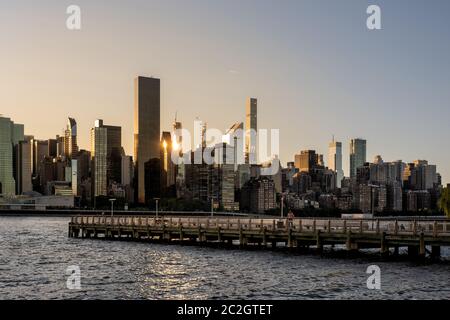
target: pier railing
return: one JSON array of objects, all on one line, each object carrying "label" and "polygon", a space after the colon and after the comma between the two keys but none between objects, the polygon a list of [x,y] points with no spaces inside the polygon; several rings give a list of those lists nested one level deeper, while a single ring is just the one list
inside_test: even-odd
[{"label": "pier railing", "polygon": [[132,216],[73,216],[71,222],[75,224],[89,226],[131,226],[152,227],[181,228],[185,229],[194,228],[208,229],[261,231],[265,230],[274,232],[278,231],[309,232],[348,233],[346,232],[359,233],[379,234],[384,232],[387,234],[404,234],[413,235],[421,233],[434,236],[450,235],[450,220],[441,220],[437,221],[423,220],[419,220],[365,219],[320,219],[304,218],[284,219],[262,218],[208,217],[178,217]]}]

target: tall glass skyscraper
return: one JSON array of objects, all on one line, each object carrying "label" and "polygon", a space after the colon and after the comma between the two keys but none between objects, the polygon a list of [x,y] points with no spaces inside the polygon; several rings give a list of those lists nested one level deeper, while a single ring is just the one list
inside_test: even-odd
[{"label": "tall glass skyscraper", "polygon": [[356,178],[357,168],[362,167],[366,161],[366,140],[362,139],[352,139],[350,142],[350,178]]},{"label": "tall glass skyscraper", "polygon": [[333,136],[333,140],[329,144],[328,167],[332,170],[336,172],[336,184],[337,188],[341,188],[341,182],[344,176],[344,175],[342,167],[342,143],[340,142],[335,141]]},{"label": "tall glass skyscraper", "polygon": [[135,170],[135,190],[138,203],[145,203],[151,200],[148,194],[146,198],[146,186],[150,186],[153,182],[144,180],[146,176],[150,179],[151,175],[145,175],[146,163],[160,159],[160,80],[155,78],[139,77],[135,79],[134,96],[135,94],[134,116],[134,148]]}]

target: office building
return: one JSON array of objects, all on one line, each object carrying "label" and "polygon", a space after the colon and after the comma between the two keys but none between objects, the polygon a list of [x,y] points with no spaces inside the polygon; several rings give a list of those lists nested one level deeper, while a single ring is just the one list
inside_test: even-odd
[{"label": "office building", "polygon": [[103,196],[107,196],[107,170],[108,166],[107,151],[107,136],[107,128],[103,126],[103,120],[96,120],[95,127],[91,129],[91,168],[92,176],[91,174],[93,188],[92,186],[93,197]]},{"label": "office building", "polygon": [[340,142],[335,141],[333,136],[333,141],[329,143],[328,166],[330,170],[333,170],[336,174],[336,184],[337,188],[341,188],[341,183],[344,176],[344,174],[342,166],[342,143]]},{"label": "office building", "polygon": [[142,203],[150,202],[150,194],[146,192],[146,186],[159,183],[159,181],[145,181],[145,177],[150,178],[156,175],[148,174],[146,176],[145,167],[148,162],[155,159],[159,160],[160,156],[160,80],[153,78],[139,77],[135,79],[134,97],[135,101],[134,112],[134,150],[135,172],[134,176],[136,197],[137,202]]},{"label": "office building", "polygon": [[300,152],[300,154],[295,154],[295,167],[301,172],[309,172],[313,169],[319,166],[319,155],[313,150],[304,150]]},{"label": "office building", "polygon": [[164,131],[161,138],[161,153],[160,157],[162,165],[162,179],[161,181],[163,190],[175,185],[176,179],[176,167],[172,159],[172,153],[173,147],[172,136],[170,132]]},{"label": "office building", "polygon": [[77,125],[76,120],[72,118],[68,118],[67,126],[65,131],[64,142],[64,155],[69,159],[76,158],[76,157],[78,153],[77,134]]},{"label": "office building", "polygon": [[107,131],[107,179],[108,186],[112,183],[121,183],[121,166],[123,150],[122,147],[122,142],[121,137],[122,135],[121,126],[102,125]]},{"label": "office building", "polygon": [[355,179],[357,171],[357,168],[363,166],[366,161],[366,140],[360,139],[352,139],[350,143],[350,177]]}]

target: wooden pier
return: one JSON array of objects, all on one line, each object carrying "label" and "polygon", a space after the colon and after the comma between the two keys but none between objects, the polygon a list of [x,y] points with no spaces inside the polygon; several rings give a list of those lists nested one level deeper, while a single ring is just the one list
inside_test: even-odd
[{"label": "wooden pier", "polygon": [[355,219],[294,219],[260,218],[212,217],[189,217],[121,216],[73,216],[69,225],[69,237],[80,238],[151,241],[160,241],[166,243],[187,243],[227,245],[237,244],[242,248],[249,246],[255,246],[264,248],[284,246],[292,250],[312,247],[320,253],[325,246],[343,245],[349,252],[367,248],[379,248],[381,255],[388,255],[392,247],[397,254],[400,247],[407,247],[409,256],[418,257],[424,257],[428,254],[435,258],[440,256],[440,248],[444,246],[450,246],[450,220],[431,220]]}]

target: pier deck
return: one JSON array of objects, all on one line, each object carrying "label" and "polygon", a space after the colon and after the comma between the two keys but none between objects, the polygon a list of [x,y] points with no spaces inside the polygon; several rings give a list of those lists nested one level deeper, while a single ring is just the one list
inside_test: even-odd
[{"label": "pier deck", "polygon": [[[350,251],[368,248],[379,248],[381,254],[388,255],[391,248],[407,247],[409,255],[423,257],[428,253],[433,257],[440,257],[440,247],[450,246],[450,220],[440,220],[432,221],[428,220],[358,219],[284,219],[264,218],[208,217],[183,217],[127,216],[73,216],[69,225],[69,237],[80,238],[96,238],[126,240],[157,240],[165,242],[176,242],[181,243],[189,241],[201,244],[215,243],[220,244],[229,244],[238,243],[241,248],[253,245],[265,247],[282,245],[292,249],[313,246],[320,252],[327,245],[344,245],[346,249]],[[428,245],[432,250],[426,249]]]}]

